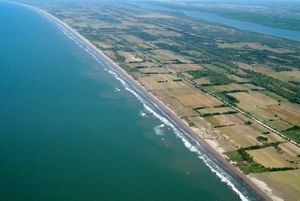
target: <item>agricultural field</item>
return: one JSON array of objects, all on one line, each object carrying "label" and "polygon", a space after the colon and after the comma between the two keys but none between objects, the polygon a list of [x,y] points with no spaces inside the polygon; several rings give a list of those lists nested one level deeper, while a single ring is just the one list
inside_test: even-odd
[{"label": "agricultural field", "polygon": [[276,192],[277,195],[281,197],[285,197],[286,200],[296,200],[299,198],[300,190],[300,171],[299,169],[297,170],[283,171],[271,172],[256,174],[251,175],[251,177],[264,181],[270,185],[272,185],[272,190]]},{"label": "agricultural field", "polygon": [[[254,161],[266,167],[271,168],[294,167],[299,165],[297,164],[299,160],[297,158],[289,156],[289,154],[284,152],[282,149],[276,149],[273,147],[269,147],[265,148],[256,150],[251,150],[247,152],[252,156]],[[296,159],[297,161],[294,160]]]},{"label": "agricultural field", "polygon": [[226,136],[226,138],[228,138],[230,142],[236,146],[236,148],[246,147],[256,145],[260,145],[261,143],[256,138],[261,135],[253,129],[244,125],[230,125],[232,126],[227,126],[218,128],[218,130]]},{"label": "agricultural field", "polygon": [[167,64],[166,67],[168,67],[170,69],[174,70],[176,72],[181,73],[186,71],[187,69],[192,70],[202,70],[203,68],[202,66],[198,64],[185,63],[183,64]]},{"label": "agricultural field", "polygon": [[300,71],[282,71],[278,72],[274,72],[270,75],[275,78],[283,81],[292,83],[296,85],[299,85],[300,84],[299,79],[300,81]]},{"label": "agricultural field", "polygon": [[300,108],[298,104],[292,104],[285,101],[277,100],[261,92],[256,91],[254,92],[246,92],[230,93],[229,95],[237,99],[239,103],[237,104],[239,107],[257,117],[273,127],[281,131],[285,131],[284,130],[300,124]]},{"label": "agricultural field", "polygon": [[214,127],[221,127],[233,125],[244,124],[247,120],[247,118],[242,115],[238,113],[234,113],[236,114],[229,114],[213,115],[205,117],[204,117],[207,121],[208,122]]},{"label": "agricultural field", "polygon": [[265,90],[261,87],[252,85],[253,84],[247,83],[243,83],[241,84],[235,83],[231,84],[225,85],[220,85],[212,86],[207,88],[208,90],[214,93],[218,93],[222,92],[225,93],[242,92],[256,91]]}]

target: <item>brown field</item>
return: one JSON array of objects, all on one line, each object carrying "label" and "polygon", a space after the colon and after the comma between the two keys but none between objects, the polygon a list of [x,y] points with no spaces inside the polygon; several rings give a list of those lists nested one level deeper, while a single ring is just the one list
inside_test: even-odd
[{"label": "brown field", "polygon": [[185,64],[168,64],[165,66],[177,72],[184,72],[188,70],[201,70],[204,68],[199,64],[192,64],[189,63]]},{"label": "brown field", "polygon": [[115,55],[116,54],[112,51],[104,51],[102,52],[110,58],[114,60],[116,60]]},{"label": "brown field", "polygon": [[257,65],[252,65],[245,63],[241,62],[237,62],[235,63],[239,66],[238,67],[244,70],[249,70],[262,73],[265,74],[270,74],[274,72],[272,69],[264,67],[265,66]]},{"label": "brown field", "polygon": [[[272,114],[277,115],[284,121],[293,123],[294,124],[300,124],[300,110],[295,110],[297,109],[292,107],[291,107],[287,104],[281,104],[280,106],[276,105],[268,105],[267,108],[268,111],[272,111]],[[300,107],[298,108],[299,109],[300,109]]]},{"label": "brown field", "polygon": [[178,77],[171,74],[152,74],[148,76],[139,77],[140,82],[145,85],[148,90],[155,91],[159,91],[163,92],[171,97],[169,98],[174,98],[180,102],[182,106],[189,108],[200,107],[212,107],[222,105],[222,102],[211,96],[201,91],[196,89],[182,81],[178,82],[173,81]]},{"label": "brown field", "polygon": [[263,90],[264,88],[257,86],[254,85],[249,83],[246,83],[242,85],[252,90],[254,89]]},{"label": "brown field", "polygon": [[238,90],[248,90],[250,89],[246,86],[241,84],[230,84],[228,85],[221,85],[208,87],[210,91],[215,92],[229,91]]},{"label": "brown field", "polygon": [[[109,38],[113,41],[118,43],[122,42],[123,39],[118,36],[113,35],[109,35]],[[121,47],[121,46],[120,45],[120,47]]]},{"label": "brown field", "polygon": [[300,147],[299,147],[295,145],[290,142],[285,142],[287,143],[283,143],[278,146],[283,150],[283,151],[287,153],[296,160],[300,161],[300,157],[297,156],[300,154]]},{"label": "brown field", "polygon": [[111,49],[113,46],[109,44],[102,42],[94,42],[95,45],[101,49]]},{"label": "brown field", "polygon": [[196,82],[196,83],[201,85],[202,84],[210,84],[211,83],[209,79],[207,78],[197,78],[199,79],[195,79],[194,82]]},{"label": "brown field", "polygon": [[256,140],[256,136],[257,138],[260,134],[255,131],[255,130],[250,128],[245,125],[231,125],[233,126],[229,126],[217,128],[221,133],[222,135],[226,136],[231,143],[238,148],[243,147],[247,147],[249,146],[261,144],[260,142]]},{"label": "brown field", "polygon": [[229,74],[228,77],[229,78],[237,82],[243,83],[241,82],[246,83],[250,81],[248,79],[239,77],[235,75]]},{"label": "brown field", "polygon": [[237,113],[235,114],[230,114],[218,115],[205,117],[205,118],[208,122],[212,124],[213,127],[218,126],[232,125],[239,124],[244,124],[247,120],[248,119],[241,114]]},{"label": "brown field", "polygon": [[143,60],[143,59],[139,57],[136,53],[130,52],[118,51],[119,54],[125,58],[125,63],[131,63],[142,62]]},{"label": "brown field", "polygon": [[195,92],[197,93],[191,93],[183,95],[180,95],[176,97],[181,103],[187,107],[209,107],[222,105],[222,102],[211,96],[203,92],[199,91]]},{"label": "brown field", "polygon": [[135,43],[144,43],[145,41],[135,36],[131,35],[125,35],[121,36],[121,37],[128,41]]},{"label": "brown field", "polygon": [[269,130],[256,122],[254,122],[249,126],[254,129],[263,136],[268,138],[268,142],[285,142],[285,139],[284,139],[277,134],[274,133]]},{"label": "brown field", "polygon": [[264,136],[268,138],[268,142],[285,142],[285,139],[278,135],[279,134],[277,134],[273,133],[269,134],[266,136]]},{"label": "brown field", "polygon": [[129,66],[134,68],[137,67],[144,67],[149,68],[158,67],[158,64],[157,64],[153,62],[142,62],[140,63],[130,63]]},{"label": "brown field", "polygon": [[156,36],[170,37],[171,36],[181,36],[181,34],[173,31],[169,31],[164,29],[156,29],[150,28],[152,29],[147,28],[149,29],[145,31],[148,33]]},{"label": "brown field", "polygon": [[275,191],[278,196],[283,198],[286,201],[299,201],[300,195],[300,170],[289,170],[291,171],[270,172],[266,173],[262,173],[253,175],[254,177],[267,183],[267,185],[271,187]]},{"label": "brown field", "polygon": [[186,72],[183,72],[182,75],[187,78],[189,79],[193,79],[193,76]]},{"label": "brown field", "polygon": [[168,91],[162,90],[153,90],[155,91],[150,91],[155,95],[167,106],[173,110],[176,111],[176,115],[181,118],[185,116],[188,117],[194,114],[194,111],[190,108],[188,108],[182,105],[178,100],[173,97],[169,97],[171,96],[166,92]]},{"label": "brown field", "polygon": [[221,73],[228,74],[228,72],[222,68],[212,64],[202,64],[202,66],[206,68],[207,69],[208,69]]},{"label": "brown field", "polygon": [[121,37],[125,40],[129,42],[134,44],[136,47],[145,48],[156,48],[156,46],[141,39],[135,36],[131,35],[126,35],[122,36],[121,34],[120,38]]},{"label": "brown field", "polygon": [[164,68],[154,68],[156,67],[152,68],[151,67],[149,68],[141,68],[139,71],[142,73],[146,73],[147,75],[147,73],[162,74],[170,73],[170,71],[168,69]]},{"label": "brown field", "polygon": [[[250,112],[254,112],[261,108],[265,107],[267,105],[273,105],[278,104],[277,101],[259,92],[252,92],[248,93],[244,92],[238,92],[240,93],[236,93],[228,94],[239,100],[240,103],[238,105],[245,110]],[[274,116],[267,115],[271,118]]]},{"label": "brown field", "polygon": [[157,50],[152,50],[151,52],[155,55],[151,56],[154,57],[160,61],[162,63],[171,63],[175,60],[178,60],[183,63],[190,63],[192,62],[179,55],[175,53],[168,50],[160,49]]},{"label": "brown field", "polygon": [[266,45],[264,45],[260,43],[256,43],[252,42],[252,43],[219,43],[218,46],[220,48],[232,48],[236,49],[249,48],[257,50],[267,50],[276,53],[290,53],[294,52],[288,49],[280,48],[272,48]]},{"label": "brown field", "polygon": [[219,107],[215,108],[207,108],[196,110],[202,114],[217,113],[222,113],[235,111],[233,108],[229,107]]},{"label": "brown field", "polygon": [[[173,80],[176,79],[176,76],[169,74],[153,74],[137,78],[146,88],[154,93],[159,94],[166,97],[166,103],[170,102],[174,102],[175,99],[177,103],[177,107],[184,107],[189,110],[189,114],[193,114],[195,112],[191,109],[194,107],[212,106],[217,106],[222,104],[221,102],[211,96],[196,89],[182,81],[177,82]],[[175,108],[176,112],[177,110],[176,106]]]},{"label": "brown field", "polygon": [[174,82],[173,80],[177,78],[176,76],[169,74],[150,74],[152,75],[145,76],[141,76],[138,78],[139,80],[147,89],[152,90],[163,90],[167,91],[174,90],[180,90],[184,91],[188,86],[185,85],[187,84],[180,82]]},{"label": "brown field", "polygon": [[189,63],[185,64],[171,64],[165,65],[168,67],[173,70],[177,72],[184,72],[188,70],[201,70],[204,68],[199,64],[192,64]]},{"label": "brown field", "polygon": [[247,151],[253,158],[253,160],[262,165],[266,167],[273,168],[288,167],[292,167],[296,166],[288,161],[286,161],[290,158],[287,154],[279,152],[273,147],[269,147],[261,149]]},{"label": "brown field", "polygon": [[293,126],[294,125],[288,122],[283,121],[279,119],[276,119],[271,121],[266,122],[268,125],[279,130],[280,131],[284,130]]},{"label": "brown field", "polygon": [[270,75],[276,78],[287,82],[288,81],[298,81],[299,83],[300,79],[300,71],[282,71],[278,72],[275,72]]},{"label": "brown field", "polygon": [[192,56],[193,57],[199,57],[203,55],[201,52],[197,51],[189,50],[188,50],[184,51],[184,52]]},{"label": "brown field", "polygon": [[291,126],[291,125],[300,123],[300,105],[292,104],[284,102],[279,102],[269,96],[268,96],[261,92],[251,92],[247,93],[243,92],[237,93],[231,93],[230,95],[238,99],[241,102],[237,105],[244,110],[251,113],[273,126],[281,130]]}]

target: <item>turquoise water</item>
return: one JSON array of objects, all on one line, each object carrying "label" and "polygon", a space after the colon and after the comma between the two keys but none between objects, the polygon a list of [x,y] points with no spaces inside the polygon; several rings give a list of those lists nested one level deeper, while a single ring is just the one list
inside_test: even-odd
[{"label": "turquoise water", "polygon": [[204,20],[215,23],[218,23],[236,28],[243,30],[248,31],[264,34],[277,37],[293,40],[300,41],[300,31],[296,31],[284,29],[276,28],[259,24],[241,21],[220,16],[216,14],[208,12],[198,11],[185,10],[169,8],[162,6],[156,5],[149,3],[136,3],[140,6],[148,9],[159,10],[168,11],[179,12],[183,13],[187,16],[196,18]]},{"label": "turquoise water", "polygon": [[[108,66],[100,63],[68,37],[54,22],[26,8],[6,3],[0,3],[0,112],[0,191],[1,201],[55,201],[59,200],[74,201],[116,200],[123,201],[148,201],[225,200],[235,201],[244,196],[251,200],[258,200],[244,185],[224,172],[204,155],[193,153],[185,146],[175,128],[165,119],[163,124],[158,113],[148,108],[129,90],[129,84],[119,82]],[[223,179],[238,189],[234,191],[229,185],[223,182],[211,170],[212,168],[223,175]],[[206,158],[206,164],[197,157]],[[143,102],[151,107],[151,103]]]}]

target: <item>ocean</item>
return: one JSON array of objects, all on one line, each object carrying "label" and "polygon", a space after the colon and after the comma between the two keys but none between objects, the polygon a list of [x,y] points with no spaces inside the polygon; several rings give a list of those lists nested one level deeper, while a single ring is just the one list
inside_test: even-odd
[{"label": "ocean", "polygon": [[111,66],[65,29],[52,20],[30,9],[17,5],[1,2],[0,7],[0,129],[0,191],[1,201],[55,201],[59,200],[72,201],[149,201],[173,201],[254,200],[259,200],[244,184],[224,170],[209,156],[202,150],[200,145],[194,144],[182,133],[178,127],[138,91]]}]

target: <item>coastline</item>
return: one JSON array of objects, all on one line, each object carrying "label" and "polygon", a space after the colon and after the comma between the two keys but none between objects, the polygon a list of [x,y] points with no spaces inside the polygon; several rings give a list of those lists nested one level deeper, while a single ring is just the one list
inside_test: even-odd
[{"label": "coastline", "polygon": [[139,82],[135,80],[123,69],[100,50],[91,42],[67,24],[54,16],[43,10],[33,6],[21,3],[13,2],[8,2],[22,6],[26,7],[35,11],[56,22],[61,26],[73,34],[105,61],[109,65],[115,68],[116,71],[138,91],[147,101],[155,103],[153,105],[169,119],[173,123],[183,131],[188,134],[190,138],[200,144],[205,150],[207,155],[216,159],[217,164],[227,171],[237,179],[242,182],[246,184],[249,189],[254,192],[261,200],[270,200],[270,197],[257,186],[248,176],[243,174],[238,168],[234,166],[225,158],[223,154],[217,151],[215,147],[210,144],[204,139],[199,136],[193,129],[188,126],[186,122],[178,117],[175,112],[168,107],[160,100],[154,95],[142,86]]}]

